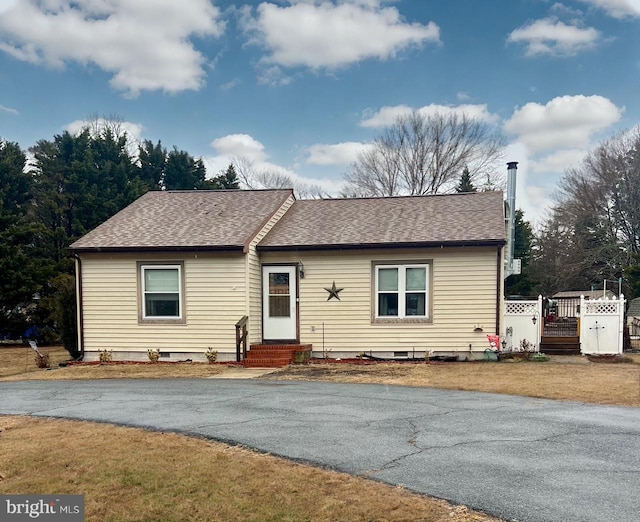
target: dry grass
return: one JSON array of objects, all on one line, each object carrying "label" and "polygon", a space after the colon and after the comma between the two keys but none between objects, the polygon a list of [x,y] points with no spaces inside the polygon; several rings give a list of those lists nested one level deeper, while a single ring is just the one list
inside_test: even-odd
[{"label": "dry grass", "polygon": [[101,379],[136,378],[204,378],[213,376],[226,370],[225,365],[212,365],[205,363],[187,363],[155,364],[143,363],[139,364],[85,365],[58,368],[58,363],[70,360],[67,350],[61,347],[40,348],[41,352],[49,354],[51,361],[51,370],[38,369],[35,363],[35,353],[30,347],[0,347],[0,380],[12,381],[19,380],[60,380],[65,379],[78,380]]},{"label": "dry grass", "polygon": [[[23,346],[7,345],[0,345],[0,377],[23,374],[30,372],[35,372],[40,373],[46,370],[39,370],[35,361],[35,352],[27,345]],[[59,363],[70,360],[69,354],[62,346],[55,346],[51,347],[43,347],[39,348],[41,353],[45,353],[49,355],[52,368],[57,368]]]},{"label": "dry grass", "polygon": [[465,522],[498,520],[469,509],[408,492],[400,487],[393,487],[361,478],[293,463],[270,456],[186,436],[74,421],[50,420],[21,417],[0,417],[0,494],[85,494],[86,521],[226,521],[402,521]]},{"label": "dry grass", "polygon": [[640,406],[640,370],[638,357],[630,357],[630,364],[615,364],[593,363],[580,356],[559,358],[545,363],[525,362],[424,364],[420,363],[350,364],[332,364],[320,363],[301,366],[292,366],[264,377],[269,379],[290,380],[313,380],[360,383],[376,383],[430,387],[448,389],[490,392],[554,399],[571,400],[613,405]]},{"label": "dry grass", "polygon": [[[264,378],[286,380],[314,380],[359,383],[378,383],[500,393],[554,399],[571,400],[611,405],[640,406],[640,354],[630,354],[623,357],[627,363],[610,364],[590,362],[587,358],[579,356],[552,357],[550,362],[450,363],[437,364],[411,363],[349,364],[345,363],[335,364],[320,362],[304,365],[294,365],[266,376]],[[225,365],[200,363],[87,365],[57,368],[57,363],[68,359],[68,353],[59,347],[42,349],[51,355],[53,371],[36,369],[34,354],[29,348],[2,348],[0,350],[0,380],[69,380],[132,378],[206,378],[228,371],[229,367]],[[27,361],[28,373],[23,373]]]}]

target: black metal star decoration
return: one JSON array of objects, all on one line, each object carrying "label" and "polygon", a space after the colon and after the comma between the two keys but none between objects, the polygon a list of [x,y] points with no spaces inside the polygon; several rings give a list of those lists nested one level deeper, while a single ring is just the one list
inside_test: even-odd
[{"label": "black metal star decoration", "polygon": [[331,288],[324,288],[329,294],[327,301],[328,301],[335,297],[338,300],[340,300],[339,293],[345,288],[337,288],[335,282],[334,280]]}]

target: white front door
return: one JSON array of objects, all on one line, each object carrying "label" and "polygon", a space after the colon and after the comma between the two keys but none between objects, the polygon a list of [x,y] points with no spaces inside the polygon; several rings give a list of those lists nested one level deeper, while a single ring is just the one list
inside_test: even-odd
[{"label": "white front door", "polygon": [[263,266],[263,340],[297,340],[297,310],[296,306],[297,296],[296,266]]}]

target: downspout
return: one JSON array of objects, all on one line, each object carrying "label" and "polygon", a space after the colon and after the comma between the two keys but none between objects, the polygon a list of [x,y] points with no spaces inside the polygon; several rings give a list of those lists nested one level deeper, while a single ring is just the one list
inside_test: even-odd
[{"label": "downspout", "polygon": [[76,283],[77,324],[78,326],[78,349],[80,353],[80,360],[84,359],[84,329],[83,302],[82,279],[82,265],[80,256],[75,253],[71,255],[75,261]]}]

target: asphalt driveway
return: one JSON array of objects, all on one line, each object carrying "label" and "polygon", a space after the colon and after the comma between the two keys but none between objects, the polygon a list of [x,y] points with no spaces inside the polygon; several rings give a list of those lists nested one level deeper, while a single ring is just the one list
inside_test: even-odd
[{"label": "asphalt driveway", "polygon": [[479,509],[502,518],[524,521],[640,521],[638,494],[640,487],[640,409],[590,405],[492,394],[394,386],[255,380],[183,380],[132,380],[0,382],[0,414],[24,414],[90,420],[195,434],[226,442],[237,443],[282,456],[369,477]]}]

